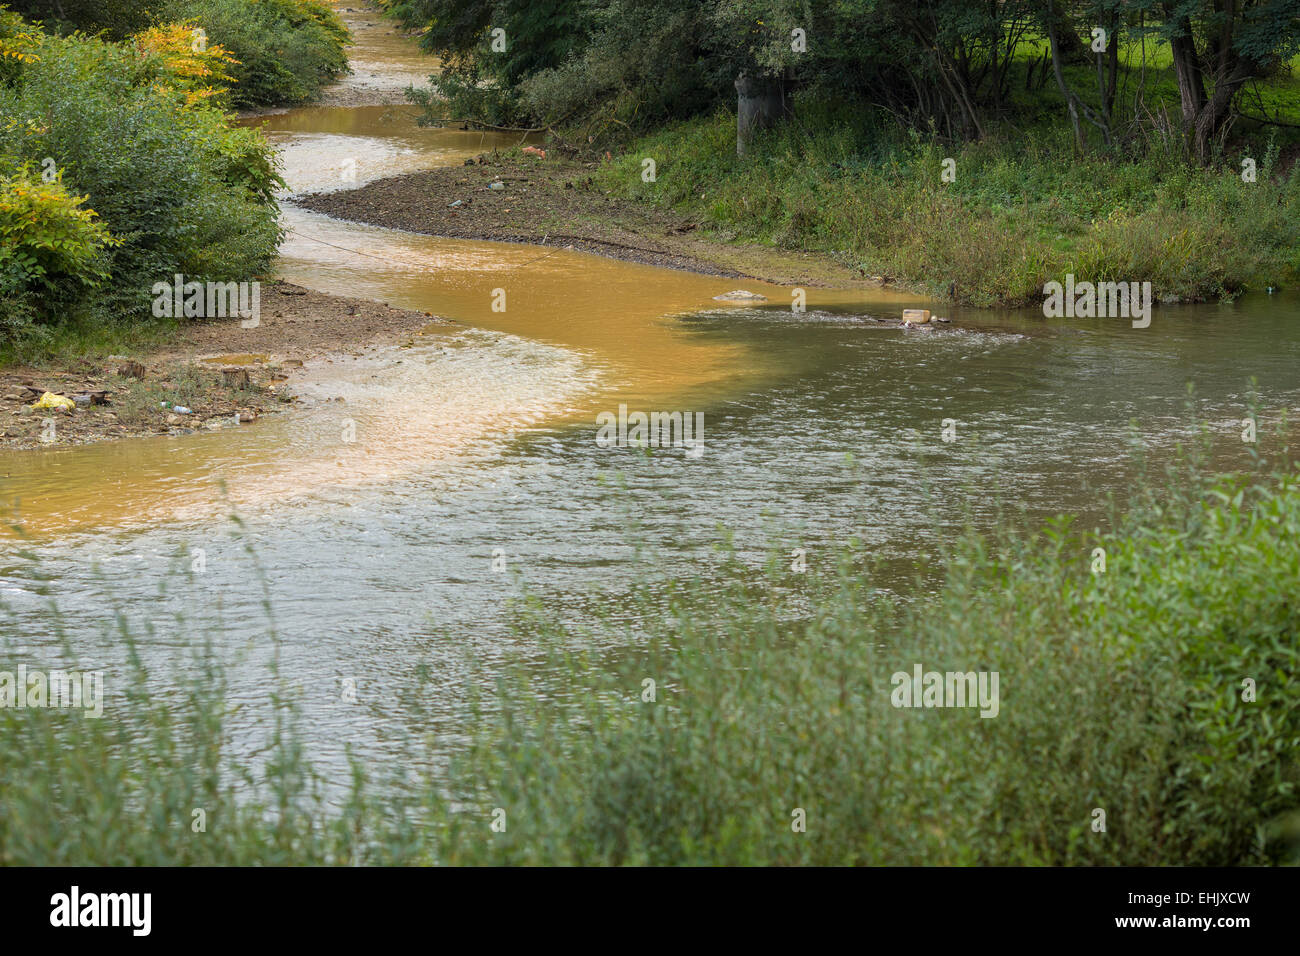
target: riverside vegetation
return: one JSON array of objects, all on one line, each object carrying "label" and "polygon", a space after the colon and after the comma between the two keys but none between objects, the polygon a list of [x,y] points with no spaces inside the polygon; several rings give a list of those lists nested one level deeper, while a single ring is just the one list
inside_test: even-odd
[{"label": "riverside vegetation", "polygon": [[[942,554],[943,579],[930,598],[900,603],[873,590],[870,562],[850,547],[824,576],[792,574],[781,551],[760,571],[729,559],[706,582],[685,580],[619,598],[631,615],[595,626],[634,631],[621,651],[599,650],[546,601],[523,595],[515,626],[546,658],[497,671],[499,695],[480,698],[450,736],[442,726],[426,760],[415,742],[406,769],[376,780],[357,762],[347,798],[329,802],[295,732],[293,693],[267,674],[264,746],[255,765],[234,758],[224,672],[210,646],[199,644],[165,695],[134,654],[129,673],[111,673],[104,719],[51,709],[0,710],[0,862],[9,864],[486,863],[577,864],[1256,864],[1300,859],[1300,611],[1300,475],[1285,452],[1251,474],[1210,478],[1196,454],[1168,474],[1148,473],[1110,532],[1083,532],[1064,516],[1043,527],[966,536]],[[983,720],[976,710],[895,710],[890,677],[919,663],[932,670],[998,670],[1002,688],[999,716]],[[806,833],[791,827],[798,810],[806,813]],[[448,766],[444,743],[460,740]]]},{"label": "riverside vegetation", "polygon": [[[310,0],[194,0],[153,5],[61,3],[59,9],[74,20],[37,24],[0,5],[0,333],[0,361],[11,362],[119,350],[162,338],[175,323],[151,315],[152,285],[179,272],[199,281],[250,281],[268,271],[281,237],[273,191],[281,183],[273,150],[259,132],[234,126],[229,109],[246,104],[302,101],[347,67],[343,52],[348,35],[332,10]],[[105,37],[93,37],[73,29],[106,29]],[[39,3],[21,5],[31,16],[43,12]]]},{"label": "riverside vegetation", "polygon": [[[575,625],[570,608],[521,594],[514,628],[542,656],[494,671],[499,692],[475,698],[460,724],[382,776],[356,761],[344,793],[306,758],[292,691],[272,666],[265,681],[263,741],[248,740],[249,703],[231,700],[222,654],[179,622],[194,656],[171,673],[149,672],[125,616],[101,618],[128,662],[107,677],[103,719],[52,708],[0,708],[0,864],[580,863],[1233,865],[1300,861],[1300,616],[1300,474],[1286,448],[1247,474],[1214,477],[1201,448],[1168,475],[1151,471],[1105,531],[1078,529],[1068,517],[1034,529],[1009,520],[942,546],[913,595],[892,598],[874,588],[872,561],[856,545],[795,575],[782,548],[759,570],[727,555],[704,577],[652,582],[612,598],[620,617]],[[1280,3],[1234,27],[1233,70],[1191,89],[1192,116],[1180,115],[1171,65],[1207,64],[1205,3],[1130,3],[936,3],[933,31],[901,0],[813,3],[811,59],[786,59],[802,4],[777,3],[763,19],[740,0],[511,3],[393,0],[391,12],[420,28],[448,66],[431,109],[486,123],[549,127],[558,151],[582,160],[612,154],[597,174],[609,190],[687,210],[716,232],[823,251],[860,269],[983,304],[1032,301],[1044,278],[1151,279],[1160,295],[1212,299],[1284,279],[1297,266],[1290,128],[1244,117],[1250,93],[1283,124],[1295,118],[1289,66],[1297,31]],[[260,61],[215,14],[239,3],[158,4],[177,20],[153,20],[134,0],[64,1],[0,13],[0,296],[5,356],[45,353],[166,330],[147,319],[149,282],[180,272],[201,280],[248,280],[274,256],[276,167],[263,139],[228,124],[228,107],[306,95],[330,71],[340,34],[295,0],[268,0],[260,9],[309,11],[292,35],[322,38],[324,55],[284,59],[292,84]],[[998,671],[1002,697],[995,719],[971,710],[895,710],[890,676],[920,664],[931,671]],[[760,133],[737,158],[731,80],[744,70],[765,82],[792,81],[796,119]],[[1115,38],[1100,71],[1066,47],[1097,16]],[[72,670],[78,658],[53,596],[48,618]],[[511,38],[508,57],[487,57],[494,22]],[[21,634],[4,627],[5,661],[22,661]],[[1242,179],[1239,158],[1257,158],[1257,181]],[[640,179],[645,156],[659,163],[655,182]],[[200,51],[187,41],[201,25],[211,42]],[[593,632],[626,636],[614,651]]]},{"label": "riverside vegetation", "polygon": [[[603,189],[682,211],[723,242],[738,239],[821,253],[869,275],[973,306],[1025,306],[1041,300],[1044,283],[1070,273],[1090,281],[1151,281],[1160,300],[1212,301],[1288,283],[1300,268],[1300,183],[1294,170],[1300,126],[1300,92],[1292,59],[1300,49],[1300,19],[1284,0],[1234,6],[1229,12],[1207,0],[1071,0],[972,4],[956,0],[813,0],[666,0],[650,10],[635,1],[552,0],[524,6],[496,0],[381,0],[395,18],[422,31],[422,43],[445,62],[430,91],[412,91],[432,123],[444,117],[549,130],[551,156],[612,157],[601,177]],[[754,136],[744,157],[736,156],[736,76],[783,95],[790,110]],[[656,161],[654,180],[642,179],[644,160]],[[493,46],[494,29],[504,30],[505,50]]]},{"label": "riverside vegetation", "polygon": [[[1071,273],[1095,281],[1148,280],[1161,301],[1229,299],[1243,291],[1285,285],[1300,269],[1300,175],[1295,164],[1282,171],[1276,142],[1254,149],[1259,179],[1247,184],[1229,163],[1202,169],[1163,153],[1129,160],[1092,153],[1077,155],[1065,133],[1044,131],[949,146],[870,125],[870,119],[848,108],[828,109],[811,123],[823,133],[792,124],[761,138],[743,159],[734,155],[734,117],[725,112],[684,122],[643,138],[602,171],[602,183],[617,194],[674,207],[705,225],[721,238],[765,242],[785,248],[819,251],[871,276],[880,276],[919,291],[974,306],[1026,306],[1042,301],[1044,285]],[[657,181],[642,182],[640,157],[657,157]],[[954,160],[955,181],[941,179],[947,159]]]}]

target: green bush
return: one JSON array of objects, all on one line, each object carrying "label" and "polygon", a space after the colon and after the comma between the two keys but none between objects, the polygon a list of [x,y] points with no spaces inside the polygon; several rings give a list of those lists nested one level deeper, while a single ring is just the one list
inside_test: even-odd
[{"label": "green bush", "polygon": [[205,30],[210,41],[227,49],[239,62],[228,69],[235,82],[231,88],[232,105],[241,108],[272,104],[304,103],[317,95],[322,87],[348,71],[345,47],[351,39],[339,16],[328,6],[315,0],[167,0],[159,7],[160,19],[167,22],[193,20]]},{"label": "green bush", "polygon": [[[526,3],[515,0],[378,0],[387,13],[408,28],[419,31],[423,49],[437,55],[442,63],[437,75],[430,77],[432,91],[419,91],[416,101],[425,106],[431,118],[468,118],[497,125],[526,123],[516,86],[532,72],[559,65],[583,44],[597,6],[566,0],[532,0]],[[491,47],[491,30],[503,30],[506,41],[502,50]]]},{"label": "green bush", "polygon": [[231,51],[240,62],[232,70],[231,100],[236,107],[305,102],[316,95],[321,87],[347,71],[346,45],[351,41],[347,31],[334,9],[316,0],[72,0],[11,0],[12,6],[30,20],[41,20],[53,31],[70,32],[76,30],[96,36],[103,30],[108,39],[125,40],[147,30],[165,28],[192,20],[205,31],[211,41]]},{"label": "green bush", "polygon": [[269,146],[253,131],[232,128],[223,114],[201,104],[188,103],[183,91],[159,83],[157,65],[128,45],[109,44],[83,37],[44,37],[30,62],[0,88],[0,153],[13,166],[27,164],[35,169],[57,169],[67,190],[81,197],[114,240],[103,247],[102,282],[90,290],[73,274],[57,288],[44,287],[37,303],[28,302],[24,309],[37,308],[43,322],[90,316],[98,322],[149,319],[153,284],[179,273],[198,280],[250,280],[265,270],[275,253],[280,233],[271,190],[278,181]]},{"label": "green bush", "polygon": [[114,241],[92,211],[81,207],[85,197],[70,196],[57,175],[43,177],[26,165],[7,176],[0,170],[0,270],[4,275],[4,288],[8,294],[21,297],[56,291],[66,283],[76,286],[95,287],[108,278],[103,253]]}]

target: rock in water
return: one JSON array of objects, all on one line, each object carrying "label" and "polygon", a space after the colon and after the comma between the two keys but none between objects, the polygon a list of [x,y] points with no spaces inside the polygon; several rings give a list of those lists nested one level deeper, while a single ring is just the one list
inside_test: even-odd
[{"label": "rock in water", "polygon": [[724,301],[766,301],[768,297],[741,289],[742,290],[734,290],[714,297],[715,300]]}]

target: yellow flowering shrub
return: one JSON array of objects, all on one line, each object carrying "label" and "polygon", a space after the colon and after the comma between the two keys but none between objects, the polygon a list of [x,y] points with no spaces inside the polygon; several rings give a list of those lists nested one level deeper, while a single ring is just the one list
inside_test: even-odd
[{"label": "yellow flowering shrub", "polygon": [[223,108],[227,105],[229,88],[235,81],[228,71],[229,67],[240,63],[229,51],[219,44],[209,43],[206,32],[192,20],[153,27],[132,37],[141,55],[152,55],[156,57],[166,75],[166,84],[182,92],[188,105],[204,102]]},{"label": "yellow flowering shrub", "polygon": [[0,80],[5,79],[25,63],[33,63],[39,60],[38,50],[44,37],[42,32],[24,21],[22,17],[0,5]]}]

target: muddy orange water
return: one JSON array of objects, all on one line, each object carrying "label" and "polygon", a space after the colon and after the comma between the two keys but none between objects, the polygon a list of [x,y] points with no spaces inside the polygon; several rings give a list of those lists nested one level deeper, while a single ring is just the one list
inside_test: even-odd
[{"label": "muddy orange water", "polygon": [[[281,250],[280,274],[291,281],[325,291],[370,298],[455,319],[471,329],[420,337],[410,349],[332,357],[310,364],[311,382],[299,391],[310,407],[244,427],[209,434],[20,453],[5,461],[7,493],[28,533],[38,536],[74,528],[129,526],[165,519],[201,520],[232,506],[251,509],[416,472],[444,473],[484,439],[540,426],[593,421],[601,410],[701,408],[760,386],[780,368],[771,356],[745,343],[694,333],[683,320],[699,311],[723,307],[713,297],[742,286],[777,303],[790,303],[793,290],[615,261],[563,248],[434,238],[346,223],[286,205],[281,214],[289,235]],[[516,135],[418,127],[414,107],[401,106],[309,107],[273,114],[258,121],[280,148],[290,192],[348,188],[377,178],[440,164],[455,164],[497,145],[518,143]],[[381,55],[400,39],[378,23],[359,35],[363,42],[385,37],[381,47],[368,50],[352,81],[385,79]],[[809,289],[808,308],[865,303],[861,292]],[[909,298],[882,291],[873,304],[898,310]]]},{"label": "muddy orange water", "polygon": [[[488,661],[528,650],[510,630],[507,606],[523,582],[572,614],[617,608],[620,587],[707,564],[721,528],[733,534],[742,555],[757,556],[769,541],[802,542],[813,568],[851,537],[900,570],[879,580],[887,588],[911,579],[910,563],[944,528],[997,520],[996,499],[1020,501],[1034,517],[1074,510],[1095,517],[1126,480],[1130,437],[1166,450],[1190,434],[1187,384],[1196,385],[1195,412],[1221,434],[1223,466],[1279,450],[1267,427],[1255,447],[1236,439],[1255,387],[1262,422],[1278,420],[1300,397],[1300,304],[1294,296],[1248,296],[1233,304],[1161,308],[1143,331],[1122,320],[1046,320],[1038,313],[951,312],[954,327],[914,333],[870,321],[914,303],[895,295],[808,289],[808,312],[791,312],[789,289],[618,262],[562,249],[422,237],[348,224],[287,207],[280,272],[295,283],[445,315],[460,325],[413,337],[407,348],[363,350],[314,363],[300,409],[220,433],[0,454],[3,490],[35,541],[0,543],[0,624],[34,662],[55,654],[56,634],[70,635],[82,660],[120,674],[122,637],[112,620],[117,611],[158,669],[206,636],[232,661],[231,700],[248,705],[267,699],[268,634],[281,637],[281,675],[300,690],[314,755],[338,762],[347,743],[373,759],[402,759],[409,735],[432,732],[428,716],[456,713],[471,675],[458,654],[467,647]],[[293,190],[336,188],[477,153],[492,143],[482,133],[417,129],[410,107],[296,109],[267,118]],[[619,408],[704,414],[704,454],[597,445],[596,415]],[[353,56],[367,67],[346,82],[384,84],[384,73],[419,75],[422,58],[369,13]],[[437,698],[418,714],[400,702],[430,661]],[[714,301],[738,286],[769,297],[754,306]],[[351,675],[362,689],[361,705],[340,705],[337,684]]]}]

